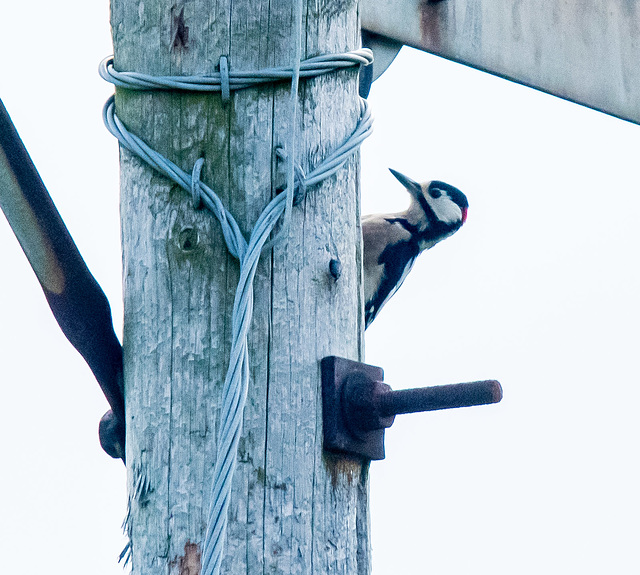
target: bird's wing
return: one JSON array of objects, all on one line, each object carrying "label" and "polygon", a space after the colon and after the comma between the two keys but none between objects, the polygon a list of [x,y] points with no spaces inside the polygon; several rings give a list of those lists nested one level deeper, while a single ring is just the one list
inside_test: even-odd
[{"label": "bird's wing", "polygon": [[393,295],[408,273],[418,252],[417,246],[411,234],[402,224],[402,218],[388,218],[374,215],[362,218],[364,250],[364,266],[365,322],[367,326],[371,323],[386,301]]},{"label": "bird's wing", "polygon": [[404,241],[410,241],[412,237],[411,233],[401,223],[402,219],[397,217],[390,218],[387,216],[382,216],[377,214],[362,216],[362,227],[364,250],[363,260],[365,268],[370,268],[381,263],[377,260],[388,246],[394,244]]}]

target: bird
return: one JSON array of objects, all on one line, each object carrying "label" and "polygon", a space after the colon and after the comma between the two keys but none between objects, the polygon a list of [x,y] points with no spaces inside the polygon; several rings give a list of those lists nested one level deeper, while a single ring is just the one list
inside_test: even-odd
[{"label": "bird", "polygon": [[411,202],[407,210],[399,213],[366,215],[362,217],[364,294],[365,308],[365,329],[369,327],[387,301],[397,292],[411,270],[418,255],[456,232],[466,221],[469,204],[465,195],[457,188],[444,182],[436,180],[419,183],[390,168],[391,173],[395,176],[410,194]]}]

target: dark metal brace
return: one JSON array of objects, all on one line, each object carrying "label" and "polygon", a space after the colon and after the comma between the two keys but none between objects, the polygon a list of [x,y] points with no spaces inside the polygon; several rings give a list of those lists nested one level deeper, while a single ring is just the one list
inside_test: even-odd
[{"label": "dark metal brace", "polygon": [[9,186],[0,186],[0,204],[38,279],[54,316],[65,336],[87,362],[111,407],[100,422],[99,435],[102,447],[111,457],[124,459],[125,433],[122,349],[113,329],[111,312],[108,300],[84,262],[18,134],[4,106],[0,100],[0,175],[3,182],[9,182]]}]

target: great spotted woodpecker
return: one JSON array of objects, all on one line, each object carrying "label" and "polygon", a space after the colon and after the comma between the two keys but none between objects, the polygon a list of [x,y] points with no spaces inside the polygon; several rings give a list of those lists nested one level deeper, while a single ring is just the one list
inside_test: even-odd
[{"label": "great spotted woodpecker", "polygon": [[420,184],[394,170],[389,170],[400,181],[411,195],[411,203],[407,211],[391,214],[375,214],[362,217],[365,312],[365,328],[370,325],[386,302],[394,295],[410,271],[418,255],[454,233],[460,228],[467,218],[468,200],[460,190],[442,181],[432,181]]}]

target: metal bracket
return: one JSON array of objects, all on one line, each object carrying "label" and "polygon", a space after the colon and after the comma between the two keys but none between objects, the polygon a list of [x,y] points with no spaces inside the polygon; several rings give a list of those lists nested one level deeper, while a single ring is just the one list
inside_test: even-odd
[{"label": "metal bracket", "polygon": [[124,458],[125,432],[122,349],[113,329],[110,306],[104,293],[87,267],[24,146],[6,109],[0,99],[0,180],[10,184],[0,186],[0,206],[23,249],[39,281],[54,316],[65,336],[87,362],[111,407],[100,422],[99,433],[101,444],[109,456]]},{"label": "metal bracket", "polygon": [[391,64],[399,52],[403,45],[403,43],[376,34],[363,29],[361,32],[362,46],[371,49],[374,55],[374,63],[368,66],[361,66],[359,81],[359,93],[362,98],[367,98],[373,82],[382,75]]},{"label": "metal bracket", "polygon": [[335,356],[324,357],[321,363],[323,399],[324,450],[352,455],[374,460],[384,459],[384,430],[392,425],[396,414],[410,413],[496,403],[502,399],[502,387],[494,380],[394,391],[383,381],[384,372],[381,368]]},{"label": "metal bracket", "polygon": [[384,372],[381,368],[334,356],[322,358],[321,367],[322,374],[324,449],[331,452],[348,453],[375,460],[384,459],[384,428],[372,430],[355,434],[350,430],[347,424],[348,417],[344,417],[342,410],[343,387],[350,376],[361,377],[373,381],[382,381]]}]

